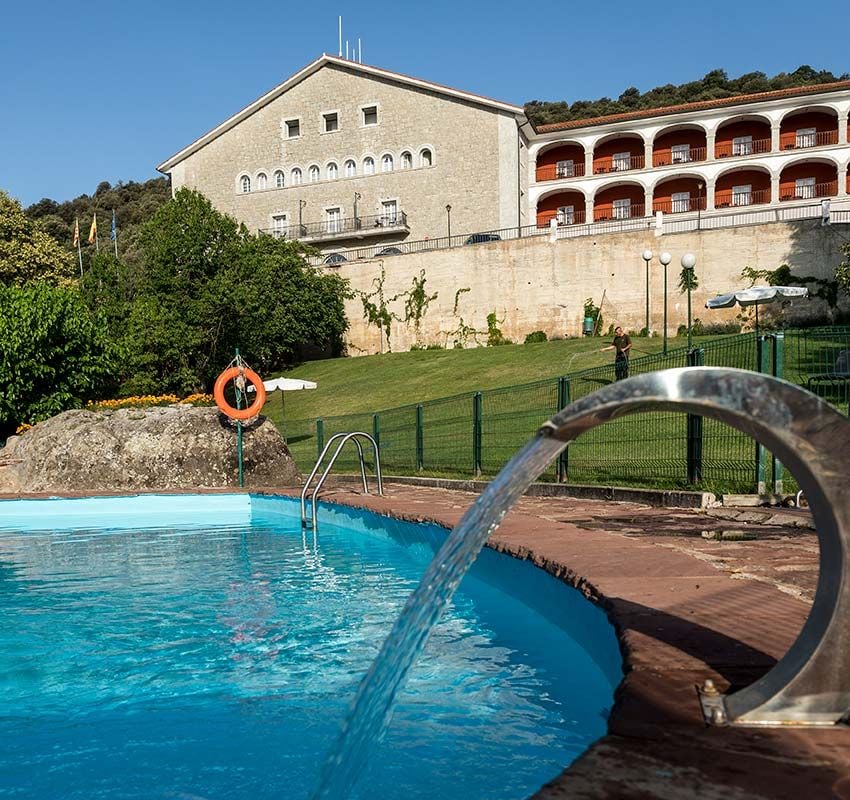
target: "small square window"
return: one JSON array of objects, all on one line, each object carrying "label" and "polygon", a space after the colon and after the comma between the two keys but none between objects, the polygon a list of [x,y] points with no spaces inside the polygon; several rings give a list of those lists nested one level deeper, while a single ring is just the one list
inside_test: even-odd
[{"label": "small square window", "polygon": [[287,138],[296,138],[300,136],[300,119],[294,119],[285,121],[285,126]]},{"label": "small square window", "polygon": [[376,125],[378,124],[378,111],[377,106],[370,106],[362,108],[363,118],[363,123],[365,126]]},{"label": "small square window", "polygon": [[323,114],[324,128],[324,132],[334,132],[339,130],[339,122],[338,115],[335,111],[330,113]]}]

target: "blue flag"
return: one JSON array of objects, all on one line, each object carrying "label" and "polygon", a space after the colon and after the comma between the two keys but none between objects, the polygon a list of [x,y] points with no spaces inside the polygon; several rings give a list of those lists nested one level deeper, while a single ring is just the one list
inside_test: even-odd
[{"label": "blue flag", "polygon": [[113,209],[112,216],[111,231],[110,236],[111,240],[115,241],[117,236],[117,230],[115,213]]}]

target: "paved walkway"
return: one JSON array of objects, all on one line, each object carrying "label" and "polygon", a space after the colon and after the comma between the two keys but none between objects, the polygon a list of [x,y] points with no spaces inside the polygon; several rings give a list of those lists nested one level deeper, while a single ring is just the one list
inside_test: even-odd
[{"label": "paved walkway", "polygon": [[[562,775],[535,795],[535,800],[562,798],[718,798],[850,798],[850,729],[754,729],[707,728],[703,723],[694,686],[711,677],[722,691],[741,688],[765,673],[788,648],[805,620],[817,580],[818,543],[804,515],[789,513],[773,516],[749,510],[708,512],[651,508],[631,503],[524,497],[491,538],[490,547],[531,561],[576,587],[603,606],[620,634],[627,674],[618,691],[608,733]],[[454,525],[476,497],[469,493],[389,484],[386,497],[364,496],[339,487],[326,499],[410,519]],[[702,531],[731,537],[731,541],[703,538]]]}]

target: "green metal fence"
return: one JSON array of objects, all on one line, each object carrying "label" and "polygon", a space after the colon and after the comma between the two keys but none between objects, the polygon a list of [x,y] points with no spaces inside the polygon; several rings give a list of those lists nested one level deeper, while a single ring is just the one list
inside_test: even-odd
[{"label": "green metal fence", "polygon": [[[613,364],[536,382],[459,395],[376,412],[286,422],[286,435],[291,450],[301,470],[309,470],[327,440],[336,433],[360,430],[371,433],[380,444],[383,471],[393,474],[426,474],[464,477],[495,474],[544,422],[565,405],[615,380]],[[543,480],[668,487],[705,487],[719,491],[792,491],[796,488],[779,463],[749,436],[716,421],[673,412],[653,412],[616,419],[582,435],[544,476]],[[705,342],[690,352],[684,347],[630,361],[631,375],[687,365],[724,366],[773,374],[809,389],[848,414],[850,398],[850,327],[827,327],[767,333],[758,337],[752,332]],[[356,468],[356,450],[349,444],[339,458],[341,468]]]}]

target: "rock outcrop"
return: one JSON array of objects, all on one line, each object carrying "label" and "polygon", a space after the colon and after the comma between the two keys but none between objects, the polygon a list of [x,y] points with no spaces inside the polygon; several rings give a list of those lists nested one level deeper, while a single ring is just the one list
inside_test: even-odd
[{"label": "rock outcrop", "polygon": [[[0,451],[0,493],[25,492],[112,491],[238,486],[237,435],[235,426],[214,408],[174,405],[165,407],[94,412],[81,410],[67,411],[41,423],[20,436],[11,437]],[[246,486],[284,486],[298,483],[299,475],[287,447],[273,423],[263,416],[244,428],[243,461]]]}]

